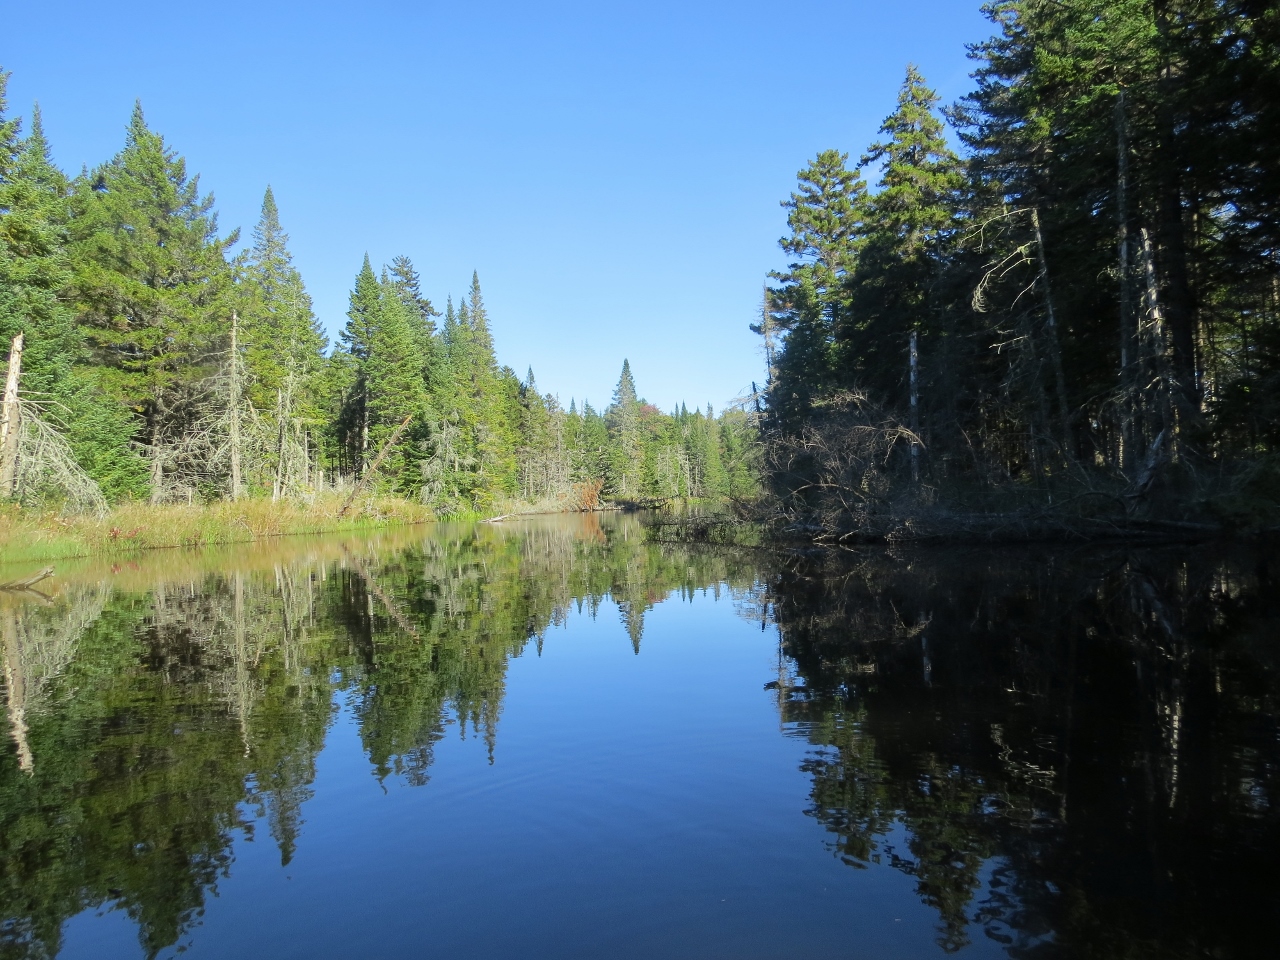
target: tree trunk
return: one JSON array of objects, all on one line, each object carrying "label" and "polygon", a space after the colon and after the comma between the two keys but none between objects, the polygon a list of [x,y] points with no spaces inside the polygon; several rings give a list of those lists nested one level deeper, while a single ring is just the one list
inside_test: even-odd
[{"label": "tree trunk", "polygon": [[19,399],[19,387],[24,340],[24,333],[19,333],[12,339],[2,404],[0,408],[0,497],[13,497],[17,491],[18,445],[21,413]]},{"label": "tree trunk", "polygon": [[363,474],[353,490],[338,513],[339,517],[344,516],[352,504],[376,474],[384,459],[391,449],[400,439],[412,419],[412,415],[407,415],[383,446],[374,460]]},{"label": "tree trunk", "polygon": [[239,500],[242,486],[241,463],[240,395],[241,389],[239,373],[238,334],[238,313],[233,310],[232,319],[230,362],[229,419],[231,474],[231,500]]},{"label": "tree trunk", "polygon": [[150,503],[155,506],[163,501],[163,462],[159,427],[155,424],[151,432],[151,484]]},{"label": "tree trunk", "polygon": [[26,683],[22,660],[17,611],[11,608],[0,610],[0,631],[3,635],[4,680],[7,694],[7,708],[10,732],[17,749],[19,768],[29,776],[34,772],[33,754],[29,743],[25,709],[26,703]]},{"label": "tree trunk", "polygon": [[1032,208],[1031,212],[1037,245],[1038,257],[1039,277],[1043,287],[1047,313],[1048,347],[1053,368],[1062,432],[1062,451],[1064,456],[1071,457],[1071,434],[1069,404],[1067,397],[1066,382],[1055,312],[1051,295],[1043,237],[1037,208]]},{"label": "tree trunk", "polygon": [[1162,295],[1163,320],[1168,329],[1171,351],[1169,359],[1174,402],[1184,419],[1199,419],[1200,397],[1196,359],[1196,316],[1188,269],[1185,226],[1183,220],[1183,198],[1174,106],[1178,95],[1178,74],[1167,53],[1169,28],[1168,0],[1155,0],[1155,10],[1158,29],[1166,49],[1160,68],[1157,116],[1159,147],[1155,160],[1158,183],[1158,217],[1157,224],[1159,275],[1163,282]]},{"label": "tree trunk", "polygon": [[[1176,389],[1170,369],[1165,317],[1154,259],[1154,253],[1149,231],[1144,226],[1140,231],[1140,251],[1146,288],[1148,323],[1148,335],[1151,342],[1151,353],[1155,360],[1158,381],[1162,387],[1160,396],[1161,430],[1166,436],[1173,435],[1173,395]],[[1177,447],[1176,435],[1173,447]]]},{"label": "tree trunk", "polygon": [[282,494],[285,477],[286,440],[287,421],[286,406],[282,391],[277,390],[277,460],[272,497],[273,502],[278,502]]},{"label": "tree trunk", "polygon": [[910,357],[910,371],[909,375],[910,391],[910,423],[913,436],[910,444],[911,469],[913,482],[919,482],[919,452],[918,353],[918,334],[917,330],[911,330],[909,351]]},{"label": "tree trunk", "polygon": [[1132,306],[1128,212],[1128,140],[1124,90],[1121,89],[1116,103],[1115,116],[1118,166],[1117,177],[1118,262],[1119,282],[1120,342],[1120,443],[1119,460],[1122,471],[1128,471],[1135,464],[1135,376],[1138,357],[1138,340],[1137,317]]}]

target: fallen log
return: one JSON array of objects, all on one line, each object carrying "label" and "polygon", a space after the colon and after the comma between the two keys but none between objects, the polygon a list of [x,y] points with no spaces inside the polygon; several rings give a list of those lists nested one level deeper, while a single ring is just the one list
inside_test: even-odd
[{"label": "fallen log", "polygon": [[337,514],[338,517],[343,517],[357,498],[366,488],[371,480],[377,472],[390,449],[397,443],[412,419],[412,414],[409,414],[397,428],[383,446],[375,459],[363,473],[355,487]]},{"label": "fallen log", "polygon": [[27,578],[0,583],[0,590],[9,591],[20,591],[27,590],[44,580],[54,575],[54,568],[50,566],[43,569],[34,575]]}]

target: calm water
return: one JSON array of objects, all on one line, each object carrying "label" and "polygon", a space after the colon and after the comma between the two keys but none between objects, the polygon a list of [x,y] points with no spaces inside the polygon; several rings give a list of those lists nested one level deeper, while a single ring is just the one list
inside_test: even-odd
[{"label": "calm water", "polygon": [[241,552],[156,554],[134,564],[66,569],[45,598],[0,595],[7,733],[0,760],[0,957],[416,958],[1167,957],[1274,957],[1280,859],[1280,567],[1257,550],[926,551],[793,559],[647,543],[637,518],[575,517],[491,527],[428,527],[387,537],[289,542]]}]

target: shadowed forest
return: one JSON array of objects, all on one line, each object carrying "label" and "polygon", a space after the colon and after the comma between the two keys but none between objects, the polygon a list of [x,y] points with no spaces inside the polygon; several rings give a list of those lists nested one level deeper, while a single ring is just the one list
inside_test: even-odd
[{"label": "shadowed forest", "polygon": [[821,536],[966,534],[991,528],[990,513],[1087,534],[1179,522],[1217,529],[1279,525],[1280,471],[1276,459],[1280,413],[1280,164],[1280,15],[1273,4],[1246,0],[999,0],[983,5],[995,35],[971,47],[974,90],[945,107],[913,66],[876,140],[860,154],[825,149],[804,169],[786,207],[790,232],[780,243],[796,262],[773,276],[758,325],[768,357],[766,460],[782,516]]}]

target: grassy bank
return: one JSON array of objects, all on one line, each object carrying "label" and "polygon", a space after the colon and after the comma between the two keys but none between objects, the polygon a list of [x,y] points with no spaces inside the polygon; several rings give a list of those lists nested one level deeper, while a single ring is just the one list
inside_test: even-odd
[{"label": "grassy bank", "polygon": [[15,508],[0,509],[0,564],[108,554],[125,554],[147,549],[251,542],[284,536],[421,523],[435,519],[428,507],[397,498],[375,498],[353,507],[345,516],[338,516],[345,496],[318,497],[312,504],[248,500],[197,505],[124,504],[103,516],[64,517]]}]

